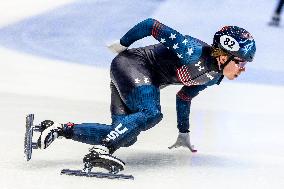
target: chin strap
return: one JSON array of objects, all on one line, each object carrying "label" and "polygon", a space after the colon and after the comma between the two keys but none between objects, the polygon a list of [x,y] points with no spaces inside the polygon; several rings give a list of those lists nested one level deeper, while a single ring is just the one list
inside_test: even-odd
[{"label": "chin strap", "polygon": [[230,56],[225,63],[220,65],[220,69],[223,73],[224,68],[228,65],[226,64],[229,64],[230,61],[234,59],[234,56]]}]

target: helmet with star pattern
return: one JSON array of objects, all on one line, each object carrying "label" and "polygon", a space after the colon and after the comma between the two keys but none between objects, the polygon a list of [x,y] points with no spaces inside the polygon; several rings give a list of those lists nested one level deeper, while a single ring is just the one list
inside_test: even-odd
[{"label": "helmet with star pattern", "polygon": [[226,53],[230,55],[232,55],[241,59],[249,62],[253,61],[254,55],[255,57],[256,48],[255,41],[250,33],[244,29],[237,26],[225,26],[220,30],[215,33],[213,40],[213,46],[214,48],[218,48],[222,50]]}]

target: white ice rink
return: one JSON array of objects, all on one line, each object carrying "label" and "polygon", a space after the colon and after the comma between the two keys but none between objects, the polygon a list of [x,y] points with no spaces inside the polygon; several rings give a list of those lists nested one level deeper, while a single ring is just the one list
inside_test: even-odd
[{"label": "white ice rink", "polygon": [[[267,24],[276,5],[276,0],[231,0],[205,0],[201,1],[187,0],[167,0],[145,1],[145,7],[140,6],[139,15],[129,17],[127,11],[122,11],[112,4],[112,0],[82,0],[78,1],[64,0],[2,0],[0,4],[0,126],[0,189],[65,189],[94,188],[98,189],[113,188],[169,188],[208,189],[215,188],[238,189],[245,188],[284,189],[284,111],[284,87],[283,22],[280,28],[267,27]],[[249,30],[256,39],[257,51],[255,61],[247,66],[247,71],[235,81],[224,80],[221,85],[208,88],[193,100],[191,112],[191,139],[198,152],[193,154],[186,149],[167,150],[169,146],[174,142],[177,136],[175,105],[175,94],[180,86],[164,88],[161,92],[161,102],[164,119],[155,127],[139,136],[137,143],[129,148],[122,148],[114,154],[126,162],[126,170],[122,173],[134,175],[135,180],[115,180],[62,176],[58,173],[64,168],[82,168],[82,159],[88,150],[88,145],[62,139],[57,141],[47,150],[34,152],[31,162],[26,162],[23,157],[23,147],[25,115],[34,112],[36,123],[47,118],[60,122],[110,122],[109,105],[110,98],[109,87],[109,71],[107,66],[113,56],[103,45],[113,39],[117,39],[139,20],[150,17],[155,18],[185,34],[191,35],[201,39],[210,44],[215,31],[224,25],[239,25]],[[96,31],[113,26],[119,27],[119,23],[112,23],[108,21],[120,18],[128,21],[123,24],[123,30],[108,30],[101,36],[94,36],[94,41],[86,41],[100,50],[99,56],[105,56],[106,60],[99,58],[93,61],[99,61],[100,65],[87,63],[91,59],[82,55],[85,62],[68,61],[62,57],[56,58],[61,51],[49,45],[44,46],[39,42],[48,42],[42,35],[39,41],[35,41],[42,31],[30,35],[29,31],[36,31],[36,26],[41,24],[42,14],[50,13],[55,9],[73,6],[74,2],[81,2],[76,10],[80,10],[86,2],[109,9],[104,11],[114,13],[107,22],[96,26]],[[131,9],[135,8],[132,1],[121,0],[121,6]],[[20,29],[21,24],[33,18],[38,19]],[[150,38],[135,45],[142,45],[154,42]],[[106,19],[109,15],[96,15],[98,20]],[[45,36],[49,39],[60,34],[56,32]],[[61,42],[59,37],[55,43],[66,43],[66,38]],[[147,12],[140,11],[147,6]],[[77,28],[79,32],[85,28]],[[95,42],[99,37],[100,43]],[[14,32],[15,36],[8,34]]]}]

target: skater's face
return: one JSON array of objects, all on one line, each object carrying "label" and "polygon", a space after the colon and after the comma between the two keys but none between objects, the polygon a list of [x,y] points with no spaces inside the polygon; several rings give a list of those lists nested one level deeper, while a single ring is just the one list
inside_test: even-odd
[{"label": "skater's face", "polygon": [[[223,70],[223,75],[229,79],[229,80],[233,80],[237,78],[241,73],[245,71],[245,66],[246,62],[240,59],[241,58],[234,57],[225,67]],[[228,56],[220,56],[220,64],[224,64],[230,57]]]}]

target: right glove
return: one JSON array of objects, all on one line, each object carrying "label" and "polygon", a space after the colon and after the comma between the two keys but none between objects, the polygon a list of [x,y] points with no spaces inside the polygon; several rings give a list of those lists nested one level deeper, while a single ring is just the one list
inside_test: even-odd
[{"label": "right glove", "polygon": [[122,45],[121,45],[119,40],[116,41],[111,44],[107,45],[108,49],[114,53],[119,53],[127,49],[127,47],[126,47]]},{"label": "right glove", "polygon": [[181,133],[179,132],[176,142],[171,146],[167,148],[171,149],[173,148],[182,147],[180,146],[188,148],[190,151],[194,153],[198,151],[196,150],[195,150],[193,145],[191,145],[190,138],[190,137],[189,133]]}]

